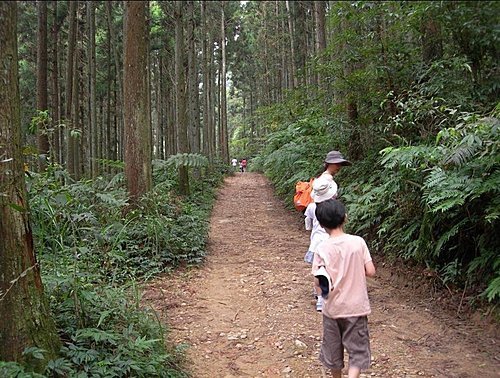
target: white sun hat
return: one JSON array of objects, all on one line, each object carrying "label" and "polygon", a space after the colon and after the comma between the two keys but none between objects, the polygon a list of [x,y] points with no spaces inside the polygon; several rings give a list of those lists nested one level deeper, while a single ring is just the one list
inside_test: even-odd
[{"label": "white sun hat", "polygon": [[323,176],[321,176],[317,179],[313,181],[313,189],[311,193],[311,198],[317,203],[323,202],[336,196],[338,188],[336,183],[333,180]]}]

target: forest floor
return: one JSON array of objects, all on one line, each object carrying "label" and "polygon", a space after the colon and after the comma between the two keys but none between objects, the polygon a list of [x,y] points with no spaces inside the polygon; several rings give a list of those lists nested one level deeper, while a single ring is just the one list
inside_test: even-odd
[{"label": "forest floor", "polygon": [[[315,311],[310,266],[303,261],[310,235],[304,229],[301,214],[286,209],[281,201],[274,196],[272,186],[262,174],[244,172],[227,178],[220,190],[212,213],[208,253],[205,263],[198,268],[184,269],[158,279],[145,288],[143,303],[153,307],[170,329],[168,342],[173,345],[186,344],[185,369],[194,377],[322,377],[318,359],[322,329],[322,314]],[[372,254],[378,275],[367,283],[373,313],[369,316],[372,356],[372,368],[362,373],[362,377],[500,377],[500,340],[498,328],[477,317],[459,314],[455,302],[445,299],[448,291],[432,290],[432,285],[428,285],[429,278],[382,262],[376,254]]]}]

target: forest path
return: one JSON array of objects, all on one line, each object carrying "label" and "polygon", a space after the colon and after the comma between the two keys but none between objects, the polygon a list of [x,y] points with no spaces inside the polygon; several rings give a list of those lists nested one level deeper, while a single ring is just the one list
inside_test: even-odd
[{"label": "forest path", "polygon": [[[162,277],[146,287],[143,301],[154,308],[170,328],[169,341],[175,345],[186,344],[186,368],[193,377],[322,377],[318,358],[322,327],[322,315],[315,311],[310,266],[303,262],[303,256],[308,246],[309,235],[304,229],[300,215],[287,210],[273,194],[272,185],[261,174],[244,172],[227,178],[219,193],[212,213],[208,254],[204,266]],[[433,300],[416,294],[411,277],[398,279],[373,256],[378,270],[377,276],[368,282],[372,311],[369,320],[373,361],[372,368],[362,373],[362,377],[500,377],[500,341],[495,334],[451,316]]]}]

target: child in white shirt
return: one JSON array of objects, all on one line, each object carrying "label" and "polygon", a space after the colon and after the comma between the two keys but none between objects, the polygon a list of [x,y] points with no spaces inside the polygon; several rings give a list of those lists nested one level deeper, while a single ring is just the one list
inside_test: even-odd
[{"label": "child in white shirt", "polygon": [[[314,201],[308,205],[304,213],[305,217],[304,221],[305,223],[305,229],[311,231],[309,248],[304,258],[306,262],[311,264],[318,245],[322,241],[328,238],[328,234],[326,232],[320,225],[315,215],[316,208],[316,204],[335,197],[337,193],[337,186],[335,182],[327,176],[321,176],[313,182],[313,189],[311,195]],[[315,284],[315,292],[317,297],[316,310],[321,312],[322,308],[323,299]]]}]

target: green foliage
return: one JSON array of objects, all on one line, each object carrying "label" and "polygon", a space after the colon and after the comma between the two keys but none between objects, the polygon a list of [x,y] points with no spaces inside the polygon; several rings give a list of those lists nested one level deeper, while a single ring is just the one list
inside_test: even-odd
[{"label": "green foliage", "polygon": [[0,361],[0,377],[19,378],[45,378],[45,375],[43,375],[29,371],[27,371],[25,367],[15,362],[10,362]]},{"label": "green foliage", "polygon": [[[182,351],[165,349],[164,338],[165,331],[153,312],[141,306],[139,291],[135,287],[135,280],[147,280],[159,273],[168,271],[180,264],[197,264],[205,257],[208,232],[208,218],[215,195],[215,189],[224,176],[216,169],[208,176],[199,178],[193,186],[191,197],[181,197],[176,194],[175,165],[156,161],[154,168],[156,185],[139,203],[135,209],[123,215],[122,210],[128,203],[122,172],[109,179],[100,177],[95,180],[73,182],[56,166],[49,166],[44,174],[33,173],[28,183],[34,238],[44,277],[45,289],[50,299],[52,311],[64,342],[60,358],[50,361],[46,372],[48,376],[165,377],[181,377],[185,376],[177,365],[182,358]],[[44,351],[27,350],[32,359]],[[69,184],[60,184],[64,176]],[[196,156],[192,156],[195,161],[204,162]],[[23,368],[9,365],[9,369],[19,369]]]},{"label": "green foliage", "polygon": [[170,166],[174,166],[175,168],[184,167],[196,168],[205,167],[209,165],[208,159],[204,156],[200,154],[190,153],[178,153],[177,155],[172,155],[165,161],[165,165]]},{"label": "green foliage", "polygon": [[[368,238],[373,249],[385,254],[415,261],[436,271],[444,284],[462,286],[492,301],[499,300],[499,247],[497,233],[500,210],[498,165],[498,69],[497,48],[499,37],[496,16],[500,6],[498,2],[332,2],[327,16],[329,43],[322,56],[313,56],[308,65],[323,78],[322,88],[301,87],[289,92],[284,100],[257,108],[249,118],[239,120],[240,127],[233,135],[233,145],[243,149],[258,135],[261,146],[251,164],[264,172],[290,205],[295,181],[307,179],[319,172],[324,152],[335,149],[361,159],[335,177],[349,210],[349,229]],[[252,73],[259,72],[253,65],[263,67],[268,58],[262,59],[257,51],[253,56]],[[256,38],[246,45],[249,50],[260,47]],[[263,25],[246,14],[248,25]],[[265,93],[266,88],[257,81],[257,89]],[[236,86],[244,92],[249,89],[242,85]],[[245,130],[253,130],[256,135],[249,135]],[[348,105],[357,112],[348,113]],[[252,83],[245,83],[252,90]]]},{"label": "green foliage", "polygon": [[65,345],[62,349],[60,358],[49,362],[46,372],[48,376],[95,376],[124,377],[128,376],[147,377],[181,377],[185,376],[176,365],[180,357],[176,351],[169,352],[165,351],[162,326],[153,312],[140,306],[140,297],[134,286],[129,289],[125,288],[101,287],[85,281],[85,277],[80,277],[79,282],[65,278],[53,280],[49,276],[46,285],[51,295],[51,299],[57,323],[64,331]]},{"label": "green foliage", "polygon": [[436,135],[435,144],[385,148],[382,152],[381,168],[371,175],[376,184],[349,185],[350,219],[357,232],[369,234],[375,227],[377,231],[378,246],[383,248],[385,253],[419,260],[440,270],[444,282],[462,283],[466,280],[480,286],[482,282],[489,282],[487,290],[488,299],[493,300],[497,295],[495,290],[500,262],[496,252],[500,246],[497,239],[493,236],[498,226],[500,175],[499,141],[498,134],[499,120],[495,117],[479,118],[473,114],[463,113],[458,117],[456,126],[444,129]]},{"label": "green foliage", "polygon": [[309,180],[323,171],[322,161],[331,146],[338,146],[344,144],[347,135],[344,131],[344,124],[339,121],[334,122],[327,119],[315,116],[313,112],[299,116],[294,120],[288,121],[283,129],[270,134],[267,139],[267,145],[258,158],[254,159],[251,164],[257,169],[262,170],[272,181],[278,194],[287,196],[287,202],[291,207],[292,203],[293,189],[297,181]]},{"label": "green foliage", "polygon": [[52,119],[49,114],[48,110],[38,110],[37,113],[32,119],[28,130],[31,134],[35,134],[38,130],[39,131],[43,133],[47,133],[47,126],[51,125]]},{"label": "green foliage", "polygon": [[[139,204],[137,209],[122,217],[121,210],[127,203],[127,193],[122,186],[122,180],[116,180],[116,176],[109,182],[101,178],[93,182],[83,181],[62,186],[56,181],[45,181],[45,177],[34,174],[34,179],[30,186],[33,227],[39,253],[47,259],[45,263],[54,268],[65,261],[68,266],[74,266],[77,271],[84,268],[93,272],[102,280],[121,283],[131,277],[148,277],[183,262],[190,264],[201,261],[204,255],[208,213],[214,196],[213,189],[221,180],[213,180],[218,175],[212,175],[209,180],[201,179],[194,187],[193,195],[186,199],[176,196],[173,191],[175,184],[173,179],[166,180],[156,185],[153,189]],[[194,200],[208,203],[208,207],[196,207],[189,204]]]}]

